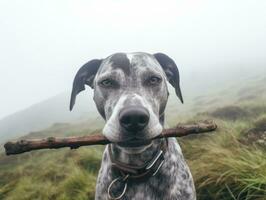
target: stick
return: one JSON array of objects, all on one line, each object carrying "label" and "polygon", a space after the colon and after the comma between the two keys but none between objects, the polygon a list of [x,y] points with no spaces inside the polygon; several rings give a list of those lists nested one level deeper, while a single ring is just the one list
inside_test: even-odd
[{"label": "stick", "polygon": [[[75,149],[81,146],[98,145],[105,145],[111,143],[105,136],[99,134],[97,135],[82,136],[72,137],[58,138],[52,137],[41,139],[21,140],[13,142],[7,142],[4,146],[6,151],[6,155],[18,154],[34,150],[45,149],[54,149],[66,147],[70,147],[71,149]],[[205,121],[199,123],[184,125],[179,125],[174,128],[166,129],[158,136],[153,139],[168,137],[182,137],[191,134],[195,134],[213,131],[218,127],[214,122],[210,121]]]}]

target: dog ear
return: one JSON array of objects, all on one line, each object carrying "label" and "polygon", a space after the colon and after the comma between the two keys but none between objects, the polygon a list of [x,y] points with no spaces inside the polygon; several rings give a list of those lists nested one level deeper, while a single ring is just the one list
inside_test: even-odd
[{"label": "dog ear", "polygon": [[85,90],[85,84],[91,86],[89,87],[93,88],[93,84],[94,78],[103,60],[95,59],[88,62],[81,67],[76,74],[75,78],[74,79],[72,90],[70,102],[70,110],[72,110],[75,103],[76,97],[81,91]]},{"label": "dog ear", "polygon": [[177,67],[174,61],[168,56],[162,53],[157,53],[153,55],[159,63],[163,69],[166,75],[169,82],[175,89],[176,94],[182,103],[183,103],[183,99],[180,87],[180,83],[179,72]]}]

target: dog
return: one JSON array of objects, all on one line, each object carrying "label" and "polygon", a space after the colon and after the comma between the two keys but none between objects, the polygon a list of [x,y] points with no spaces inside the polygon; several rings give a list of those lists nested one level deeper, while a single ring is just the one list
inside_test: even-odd
[{"label": "dog", "polygon": [[134,53],[116,53],[104,59],[95,59],[88,62],[79,69],[74,79],[70,103],[70,109],[71,111],[75,103],[76,96],[85,89],[85,84],[94,89],[94,101],[98,111],[106,122],[103,131],[103,135],[113,143],[108,144],[104,151],[96,185],[95,200],[119,199],[124,200],[196,200],[196,194],[193,179],[190,171],[185,161],[179,145],[174,138],[151,140],[162,132],[164,123],[164,112],[167,102],[169,94],[167,84],[167,80],[174,88],[177,96],[183,104],[182,94],[180,89],[179,72],[175,63],[168,55],[161,53],[151,54],[140,52]]}]

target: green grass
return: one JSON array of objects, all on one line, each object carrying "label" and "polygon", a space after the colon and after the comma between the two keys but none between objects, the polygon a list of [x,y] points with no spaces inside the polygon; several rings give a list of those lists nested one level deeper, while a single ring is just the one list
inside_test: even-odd
[{"label": "green grass", "polygon": [[101,154],[102,148],[82,148],[78,150],[71,150],[66,149],[60,150],[49,150],[25,154],[23,158],[16,156],[15,161],[12,166],[7,166],[1,165],[0,172],[0,199],[28,200],[33,199],[38,199],[42,200],[49,199],[63,199],[68,200],[73,199],[77,200],[86,199],[93,199],[97,172],[100,165]]},{"label": "green grass", "polygon": [[219,124],[219,130],[216,134],[211,134],[195,139],[191,139],[185,138],[180,140],[181,145],[185,156],[192,172],[197,189],[198,199],[219,199],[223,200],[232,199],[250,200],[257,199],[266,199],[266,158],[265,149],[259,147],[254,145],[247,146],[238,141],[243,136],[239,133],[249,126],[240,123],[233,124],[224,122]]}]

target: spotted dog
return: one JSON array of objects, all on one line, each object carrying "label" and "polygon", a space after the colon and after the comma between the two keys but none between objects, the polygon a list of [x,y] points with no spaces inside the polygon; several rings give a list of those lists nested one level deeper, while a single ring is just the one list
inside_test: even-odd
[{"label": "spotted dog", "polygon": [[195,200],[196,196],[192,176],[183,156],[179,145],[174,138],[151,140],[162,132],[164,121],[164,112],[168,97],[167,81],[174,87],[177,97],[183,102],[182,96],[179,83],[179,74],[178,69],[174,61],[166,55],[161,53],[153,54],[139,52],[135,53],[116,53],[104,59],[95,59],[90,61],[80,68],[75,77],[71,96],[70,109],[72,109],[75,103],[76,95],[85,89],[85,84],[94,89],[94,101],[99,112],[106,122],[102,133],[113,143],[107,145],[103,155],[102,162],[97,181],[95,200],[117,199],[126,200]]}]

